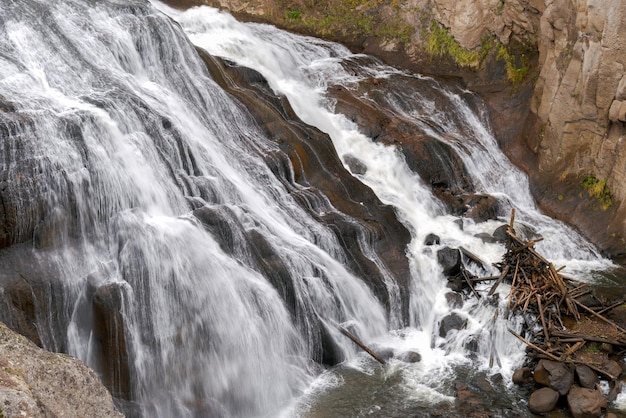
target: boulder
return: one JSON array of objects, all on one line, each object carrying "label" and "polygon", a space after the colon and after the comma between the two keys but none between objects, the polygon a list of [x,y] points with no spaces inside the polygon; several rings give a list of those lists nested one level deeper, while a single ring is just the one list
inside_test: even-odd
[{"label": "boulder", "polygon": [[593,389],[599,380],[597,374],[589,367],[585,365],[578,365],[575,369],[575,373],[579,384],[581,387],[586,388]]},{"label": "boulder", "polygon": [[63,354],[52,353],[39,348],[24,337],[11,331],[7,326],[0,322],[0,396],[3,416],[12,417],[28,416],[33,417],[124,417],[115,409],[111,395],[102,384],[95,372],[87,367],[79,360]]},{"label": "boulder", "polygon": [[437,259],[439,263],[442,267],[444,275],[449,276],[454,276],[460,272],[462,260],[460,251],[457,249],[448,247],[444,247],[437,252]]},{"label": "boulder", "polygon": [[440,238],[438,235],[431,233],[429,233],[426,237],[424,241],[424,245],[430,246],[432,245],[436,245],[440,244]]},{"label": "boulder", "polygon": [[445,295],[446,300],[448,304],[451,308],[459,308],[463,305],[463,301],[462,296],[460,293],[456,292],[447,292]]},{"label": "boulder", "polygon": [[567,396],[567,402],[571,413],[574,418],[591,418],[600,417],[602,413],[602,408],[606,408],[607,402],[601,391],[573,386]]},{"label": "boulder", "polygon": [[518,384],[518,385],[532,383],[533,381],[533,375],[531,370],[527,367],[523,367],[516,370],[513,375],[512,378],[513,383]]},{"label": "boulder", "polygon": [[402,361],[408,363],[415,363],[420,362],[422,358],[420,353],[413,351],[407,351],[402,353],[397,357],[397,358]]},{"label": "boulder", "polygon": [[535,381],[540,384],[551,388],[563,395],[567,394],[574,380],[574,373],[564,363],[548,360],[541,360],[535,369],[534,376]]},{"label": "boulder", "polygon": [[558,402],[559,396],[558,392],[548,387],[544,387],[533,392],[530,397],[528,404],[530,411],[536,414],[541,414],[549,412],[553,410]]},{"label": "boulder", "polygon": [[622,373],[622,368],[619,363],[613,360],[607,358],[603,361],[601,366],[600,368],[616,378],[619,378]]},{"label": "boulder", "polygon": [[459,315],[455,313],[451,313],[443,318],[441,321],[439,329],[439,336],[444,338],[453,330],[459,330],[465,328],[467,324],[467,320]]},{"label": "boulder", "polygon": [[507,233],[508,227],[510,227],[506,224],[504,224],[497,228],[493,233],[493,237],[496,241],[501,242],[505,242],[507,241],[509,237]]}]

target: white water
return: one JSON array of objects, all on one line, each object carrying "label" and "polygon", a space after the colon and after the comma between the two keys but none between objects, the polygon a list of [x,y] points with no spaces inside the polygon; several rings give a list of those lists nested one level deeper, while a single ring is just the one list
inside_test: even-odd
[{"label": "white water", "polygon": [[[342,46],[307,37],[290,34],[266,25],[238,23],[229,15],[207,7],[194,8],[181,13],[155,1],[157,6],[178,21],[195,44],[211,53],[259,71],[275,91],[286,96],[300,118],[330,135],[340,156],[354,155],[367,165],[367,173],[359,177],[375,191],[381,200],[394,206],[413,237],[408,254],[411,262],[413,282],[411,311],[412,327],[399,335],[393,333],[376,341],[397,351],[416,350],[422,354],[421,366],[402,368],[403,379],[416,397],[438,402],[446,397],[437,391],[442,376],[453,374],[452,367],[469,362],[464,344],[472,336],[480,337],[481,345],[476,366],[487,369],[490,355],[494,349],[502,363],[489,371],[502,373],[508,383],[512,372],[523,359],[523,347],[506,329],[520,326],[507,320],[503,302],[498,308],[500,317],[494,321],[494,308],[470,300],[460,309],[451,310],[445,299],[446,286],[435,256],[438,247],[427,248],[422,244],[426,235],[433,232],[442,237],[441,247],[462,245],[491,263],[498,261],[504,251],[502,245],[485,243],[473,235],[482,232],[491,233],[504,222],[491,221],[479,225],[465,219],[462,231],[453,217],[446,215],[429,190],[415,174],[410,171],[396,150],[373,142],[358,131],[355,125],[342,116],[334,113],[332,101],[327,100],[324,94],[327,87],[338,84],[349,88],[360,81],[391,76],[416,77],[379,64],[347,70],[340,63],[356,57]],[[504,217],[514,207],[517,211],[517,222],[530,224],[545,240],[536,247],[557,265],[567,264],[569,273],[585,276],[593,271],[609,268],[612,263],[601,258],[583,238],[570,228],[540,213],[531,198],[527,177],[513,166],[498,148],[482,108],[478,113],[466,102],[470,92],[455,92],[436,86],[452,105],[453,115],[436,108],[433,102],[416,91],[387,92],[386,106],[431,135],[455,148],[472,176],[478,192],[493,194],[505,203]],[[439,320],[453,311],[468,319],[467,330],[456,333],[444,340],[437,336]],[[314,398],[329,390],[323,381],[334,387],[343,385],[332,372],[322,375],[302,401],[301,410],[306,410]],[[502,302],[508,293],[505,285],[499,288]],[[352,365],[368,373],[367,367],[358,361]],[[490,274],[476,270],[477,275]]]},{"label": "white water", "polygon": [[[471,300],[455,312],[469,320],[468,329],[443,339],[437,336],[439,320],[451,311],[445,300],[446,284],[433,254],[421,244],[430,231],[442,236],[442,245],[464,246],[491,262],[499,260],[503,247],[476,239],[473,234],[496,229],[498,221],[477,225],[466,221],[464,231],[444,212],[422,181],[405,166],[395,149],[372,143],[342,116],[334,114],[323,94],[328,83],[351,84],[365,77],[384,77],[398,72],[382,65],[364,69],[357,75],[345,72],[339,63],[352,55],[341,46],[285,33],[268,26],[239,24],[232,17],[204,7],[181,14],[158,5],[176,18],[193,41],[209,51],[260,71],[276,91],[286,94],[301,119],[330,134],[340,155],[354,154],[369,166],[363,180],[386,202],[394,206],[414,237],[408,250],[412,271],[411,328],[395,331],[399,306],[392,306],[391,327],[381,306],[362,282],[344,267],[345,257],[334,236],[297,205],[256,153],[275,149],[233,101],[211,79],[182,33],[164,16],[139,1],[100,2],[28,0],[3,4],[0,10],[0,97],[15,104],[17,115],[2,112],[2,123],[17,125],[17,134],[3,139],[2,168],[17,180],[8,186],[23,191],[23,196],[40,199],[47,218],[37,224],[41,230],[57,228],[55,253],[34,252],[44,262],[54,264],[66,286],[70,308],[67,320],[67,349],[98,370],[98,350],[90,310],[90,292],[110,286],[119,290],[129,352],[133,395],[142,416],[193,416],[198,410],[210,415],[245,417],[300,414],[320,393],[340,387],[343,379],[332,371],[319,375],[309,363],[321,341],[317,322],[351,322],[365,341],[392,348],[397,353],[414,349],[424,358],[418,366],[394,363],[382,378],[399,373],[406,396],[427,403],[450,399],[440,385],[459,363],[486,369],[492,345],[499,354],[505,379],[521,359],[520,344],[505,331],[504,313],[494,322],[492,308]],[[499,153],[485,123],[451,93],[458,102],[460,112],[480,140],[468,155],[484,152],[500,156],[490,166],[472,168],[486,191],[504,194],[544,236],[558,239],[550,253],[583,271],[608,266],[605,261],[578,249],[587,246],[567,228],[537,213],[520,176]],[[236,245],[227,252],[190,212],[200,205],[223,215],[237,240],[251,231],[260,233],[288,271],[300,309],[295,322],[274,287],[256,268],[247,245]],[[365,376],[382,372],[340,335],[333,336],[352,366]],[[473,334],[484,339],[477,358],[473,364],[462,344]],[[499,171],[504,182],[492,191],[482,175]],[[37,325],[42,329],[50,328],[44,317]],[[444,115],[439,115],[441,125],[449,126]]]}]

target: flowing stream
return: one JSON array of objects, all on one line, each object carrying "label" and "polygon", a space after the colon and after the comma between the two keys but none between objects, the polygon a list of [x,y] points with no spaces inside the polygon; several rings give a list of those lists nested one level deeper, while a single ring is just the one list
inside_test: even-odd
[{"label": "flowing stream", "polygon": [[[509,383],[514,368],[523,362],[523,346],[505,330],[521,325],[505,313],[506,286],[500,286],[500,306],[470,298],[454,309],[446,300],[448,290],[435,253],[441,247],[463,245],[490,264],[499,260],[504,246],[482,241],[476,234],[493,232],[504,221],[474,222],[450,216],[419,177],[411,171],[396,148],[375,143],[335,110],[325,91],[334,84],[351,88],[367,78],[411,78],[447,98],[452,114],[437,108],[424,91],[387,91],[382,96],[389,109],[454,148],[468,168],[479,191],[497,196],[503,203],[503,220],[514,206],[520,220],[546,239],[537,248],[557,264],[567,264],[569,273],[594,281],[594,272],[612,268],[575,231],[537,212],[524,177],[498,149],[481,104],[472,94],[356,56],[340,45],[286,33],[270,26],[239,23],[229,15],[204,6],[180,13],[156,1],[8,0],[0,8],[0,122],[3,149],[0,155],[3,189],[19,197],[11,202],[24,217],[15,232],[17,243],[34,235],[33,247],[4,250],[3,260],[29,257],[28,268],[39,269],[64,284],[62,295],[48,294],[53,311],[36,316],[35,324],[46,348],[76,355],[102,374],[129,374],[128,383],[112,377],[117,403],[130,416],[157,417],[291,417],[406,416],[430,408],[452,407],[453,380],[502,374],[503,403],[493,407],[504,415],[519,406]],[[393,280],[382,273],[392,302],[385,308],[359,276],[346,267],[346,256],[335,235],[300,206],[259,155],[278,151],[242,106],[212,80],[192,44],[262,74],[275,92],[285,95],[301,120],[329,134],[340,157],[356,156],[368,169],[357,177],[393,208],[413,237],[407,250],[411,273],[408,323],[403,325]],[[109,349],[99,340],[99,317],[92,304],[116,307],[123,330],[106,329],[117,336],[124,365],[111,368],[104,360]],[[413,351],[422,355],[419,364],[393,360],[383,369],[332,327],[336,323],[347,324],[364,342],[398,357]],[[262,265],[249,242],[254,238],[265,250],[282,280],[289,280],[288,301]],[[317,365],[321,345],[330,339],[346,361],[328,370]],[[439,323],[452,312],[467,321],[467,328],[439,337]],[[441,236],[441,244],[426,247],[423,240],[430,232]],[[13,263],[0,267],[0,279],[8,281]],[[474,267],[476,275],[495,273]],[[202,218],[216,223],[209,229]],[[499,364],[488,365],[495,354]]]}]

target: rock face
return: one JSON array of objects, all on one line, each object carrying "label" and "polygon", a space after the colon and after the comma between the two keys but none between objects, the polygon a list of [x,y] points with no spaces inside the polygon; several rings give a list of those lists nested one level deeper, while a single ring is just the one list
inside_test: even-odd
[{"label": "rock face", "polygon": [[551,215],[574,225],[603,251],[619,262],[626,262],[626,150],[623,145],[626,116],[626,59],[624,38],[626,33],[626,9],[621,0],[506,0],[445,0],[359,1],[356,7],[346,7],[343,1],[330,0],[322,6],[301,0],[286,3],[273,0],[168,0],[172,6],[182,8],[204,4],[227,9],[241,19],[268,22],[287,29],[341,42],[356,51],[372,54],[392,65],[418,72],[459,79],[469,88],[477,92],[487,101],[496,136],[510,158],[530,175],[533,192],[540,206]]},{"label": "rock face", "polygon": [[51,353],[36,347],[32,342],[8,329],[4,324],[0,323],[0,397],[3,416],[12,417],[26,416],[31,417],[58,417],[67,416],[102,417],[124,417],[116,411],[111,397],[94,372],[78,360],[67,355]]},{"label": "rock face", "polygon": [[621,0],[598,1],[594,0],[556,0],[549,3],[541,18],[539,34],[539,62],[541,70],[531,102],[531,110],[538,118],[536,131],[527,138],[527,144],[537,157],[537,165],[529,169],[537,185],[536,196],[548,210],[576,225],[602,249],[622,260],[625,255],[624,232],[626,228],[626,149],[623,145],[625,134],[624,117],[626,93],[626,48],[623,43],[626,32],[626,8]]}]

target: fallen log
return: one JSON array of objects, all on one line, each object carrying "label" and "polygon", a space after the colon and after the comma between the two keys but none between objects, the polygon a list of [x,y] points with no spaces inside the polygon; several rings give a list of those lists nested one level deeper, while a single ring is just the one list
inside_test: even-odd
[{"label": "fallen log", "polygon": [[335,324],[337,328],[343,335],[347,337],[368,354],[381,364],[386,365],[386,361],[368,347],[359,339],[343,327],[338,324]]}]

